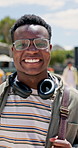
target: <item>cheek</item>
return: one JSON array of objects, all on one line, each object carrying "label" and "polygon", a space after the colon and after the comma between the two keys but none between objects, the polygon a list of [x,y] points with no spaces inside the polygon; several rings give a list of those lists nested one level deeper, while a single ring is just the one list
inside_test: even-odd
[{"label": "cheek", "polygon": [[49,52],[45,52],[44,55],[43,54],[45,64],[48,65],[50,61],[50,53]]},{"label": "cheek", "polygon": [[16,64],[20,63],[20,61],[21,53],[16,51],[13,51],[13,55],[14,63]]},{"label": "cheek", "polygon": [[48,51],[47,58],[49,61],[50,59],[50,53]]},{"label": "cheek", "polygon": [[47,65],[49,65],[50,61],[50,54],[47,58]]}]

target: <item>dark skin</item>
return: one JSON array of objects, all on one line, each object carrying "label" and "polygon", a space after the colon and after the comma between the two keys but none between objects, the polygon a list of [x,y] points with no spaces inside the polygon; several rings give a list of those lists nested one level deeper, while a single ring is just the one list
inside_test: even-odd
[{"label": "dark skin", "polygon": [[[14,47],[12,48],[14,61],[15,65],[15,66],[17,70],[18,79],[23,82],[23,83],[28,85],[30,88],[34,88],[36,89],[39,82],[43,79],[48,77],[47,74],[47,67],[49,63],[50,59],[50,51],[52,47],[52,45],[49,45],[49,49],[47,49],[49,52],[43,50],[39,50],[34,47],[36,46],[34,46],[32,41],[31,40],[31,44],[30,46],[27,50],[21,51],[16,51]],[[35,25],[24,25],[26,26],[22,26],[18,28],[17,28],[14,34],[14,40],[24,39],[41,38],[49,38],[48,32],[47,31],[44,27],[37,25],[33,26]],[[40,60],[36,62],[24,62],[27,60],[32,60],[30,59],[35,60]]]},{"label": "dark skin", "polygon": [[[31,43],[28,49],[26,50],[20,51],[16,51],[15,47],[13,45],[12,49],[13,57],[15,66],[17,70],[17,74],[18,80],[29,86],[30,88],[37,89],[37,86],[40,81],[46,78],[48,78],[47,69],[48,65],[50,61],[50,52],[52,48],[52,46],[50,43],[48,49],[42,50],[36,49],[36,48],[31,40]],[[49,36],[48,31],[43,26],[37,25],[26,25],[19,27],[15,30],[14,35],[14,41],[22,39],[26,39],[39,38],[47,38],[48,40]],[[60,145],[60,148],[72,148],[71,144],[66,140],[59,140],[56,138],[51,138],[50,141],[53,142],[55,148],[56,146],[59,147]]]}]

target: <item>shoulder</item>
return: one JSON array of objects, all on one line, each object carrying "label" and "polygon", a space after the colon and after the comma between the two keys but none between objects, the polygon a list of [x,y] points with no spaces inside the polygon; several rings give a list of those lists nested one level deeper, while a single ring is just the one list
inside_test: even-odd
[{"label": "shoulder", "polygon": [[78,125],[78,115],[77,117],[78,113],[78,90],[74,89],[75,88],[70,88],[69,101],[69,107],[68,105],[69,111],[69,122],[72,122],[76,124],[77,123]]},{"label": "shoulder", "polygon": [[72,70],[77,72],[77,68],[73,66],[71,68]]},{"label": "shoulder", "polygon": [[71,88],[69,89],[70,93],[69,98],[69,102],[70,106],[75,108],[75,110],[76,108],[78,112],[78,90],[74,89],[75,88]]},{"label": "shoulder", "polygon": [[69,88],[70,94],[69,99],[70,97],[70,101],[71,99],[74,103],[76,101],[78,104],[78,90],[74,88]]},{"label": "shoulder", "polygon": [[[76,109],[78,113],[78,90],[74,88],[70,87],[67,86],[69,91],[69,109],[73,111],[75,111],[76,114]],[[59,81],[59,85],[60,85],[62,89],[66,86],[64,82],[63,81],[62,77],[60,75],[54,74],[55,78],[56,76]]]},{"label": "shoulder", "polygon": [[4,91],[4,90],[8,85],[9,87],[8,78],[6,81],[1,84],[0,85],[0,96]]}]

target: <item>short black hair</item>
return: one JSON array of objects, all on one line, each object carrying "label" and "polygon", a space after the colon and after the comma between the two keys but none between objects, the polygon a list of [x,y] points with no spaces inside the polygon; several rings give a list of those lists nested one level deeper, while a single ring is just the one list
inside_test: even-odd
[{"label": "short black hair", "polygon": [[74,64],[70,61],[68,61],[67,65],[70,64]]},{"label": "short black hair", "polygon": [[18,19],[14,25],[12,27],[10,31],[11,31],[11,38],[13,43],[14,41],[14,32],[17,28],[26,24],[32,25],[30,24],[39,25],[40,25],[46,28],[49,34],[49,40],[51,40],[51,26],[45,22],[42,18],[33,14],[27,14]]}]

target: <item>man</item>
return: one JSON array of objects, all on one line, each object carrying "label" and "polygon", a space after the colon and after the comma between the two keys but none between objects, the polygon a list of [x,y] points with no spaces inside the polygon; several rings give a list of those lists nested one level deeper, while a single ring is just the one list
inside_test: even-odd
[{"label": "man", "polygon": [[70,60],[67,64],[67,65],[64,70],[63,73],[63,75],[62,76],[65,83],[70,86],[76,88],[78,81],[77,83],[78,79],[77,81],[78,77],[77,74],[77,70],[73,65],[71,61]]},{"label": "man", "polygon": [[12,50],[14,62],[17,72],[10,76],[6,82],[0,86],[0,92],[2,100],[1,101],[1,117],[0,140],[0,144],[1,148],[6,147],[15,148],[49,148],[53,147],[68,148],[72,148],[73,144],[77,148],[78,140],[78,101],[77,96],[78,94],[76,90],[70,90],[69,103],[69,113],[66,134],[66,139],[64,140],[59,139],[58,135],[58,131],[60,122],[60,111],[61,101],[63,97],[63,92],[64,88],[62,80],[59,76],[51,75],[47,71],[48,66],[50,59],[50,52],[52,48],[51,42],[51,27],[41,18],[35,15],[25,15],[18,19],[11,30],[12,44],[13,42]]}]

